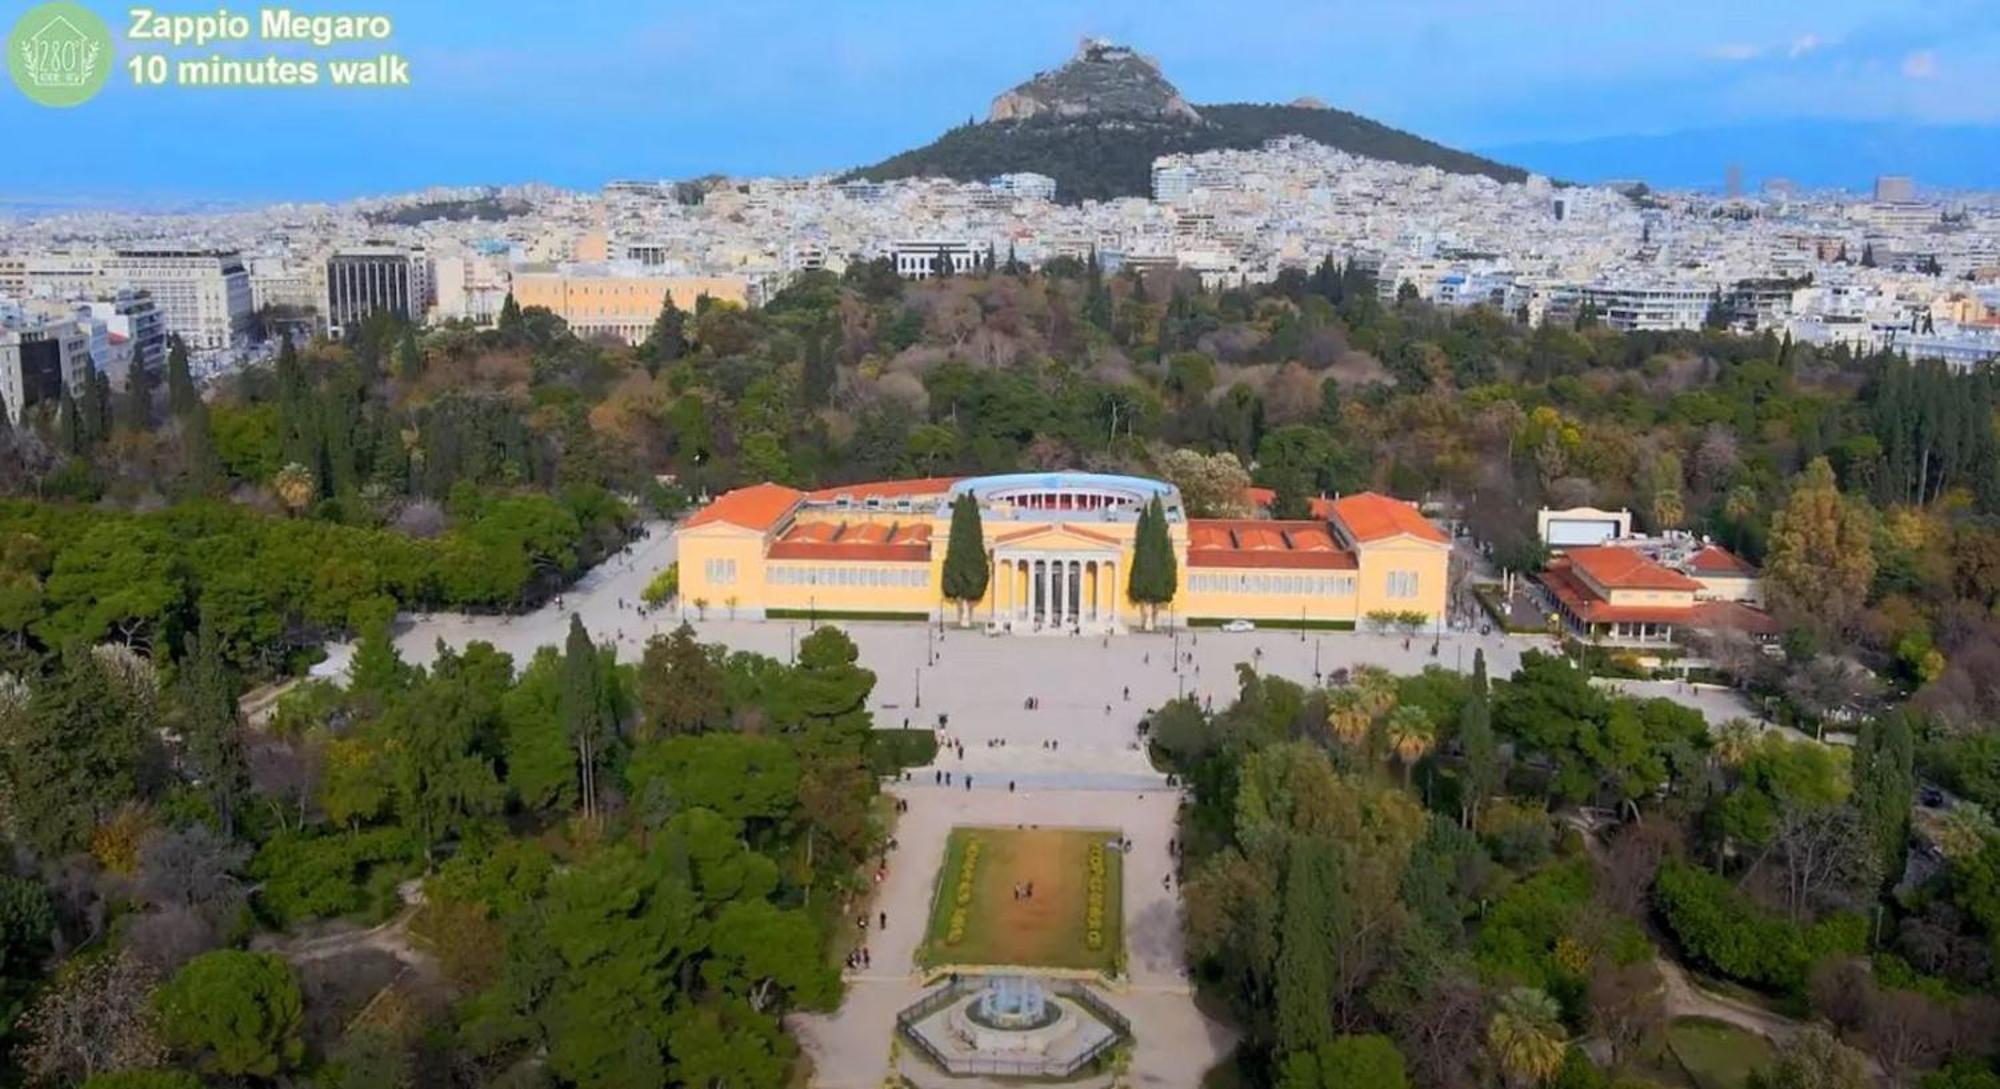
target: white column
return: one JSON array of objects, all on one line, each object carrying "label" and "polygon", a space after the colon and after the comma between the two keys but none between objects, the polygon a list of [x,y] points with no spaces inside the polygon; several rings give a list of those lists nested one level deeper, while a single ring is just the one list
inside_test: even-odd
[{"label": "white column", "polygon": [[1082,561],[1072,560],[1066,565],[1065,576],[1065,593],[1070,605],[1072,624],[1080,622],[1083,616],[1082,583]]}]

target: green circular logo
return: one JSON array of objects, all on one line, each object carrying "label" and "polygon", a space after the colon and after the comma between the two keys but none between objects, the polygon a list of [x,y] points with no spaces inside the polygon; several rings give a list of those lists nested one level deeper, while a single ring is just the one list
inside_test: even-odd
[{"label": "green circular logo", "polygon": [[14,83],[35,103],[53,107],[77,106],[95,96],[107,81],[115,58],[110,30],[95,14],[77,4],[58,0],[35,6],[19,18],[7,40],[8,67]]}]

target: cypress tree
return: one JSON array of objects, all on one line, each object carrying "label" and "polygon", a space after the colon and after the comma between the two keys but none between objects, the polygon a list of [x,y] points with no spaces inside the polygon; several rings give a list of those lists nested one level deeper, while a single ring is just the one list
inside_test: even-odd
[{"label": "cypress tree", "polygon": [[130,430],[143,431],[151,429],[151,410],[157,376],[145,362],[135,343],[132,359],[128,368],[124,393],[118,402],[123,425]]},{"label": "cypress tree", "polygon": [[208,411],[205,405],[197,402],[194,409],[186,418],[183,425],[183,438],[187,487],[191,493],[201,496],[211,496],[216,494],[224,480],[225,474],[216,445]]},{"label": "cypress tree", "polygon": [[[184,342],[178,335],[170,338],[167,372],[167,383],[170,413],[176,417],[185,416],[199,397],[191,375],[187,348]],[[285,350],[291,346],[288,337],[281,346],[280,362],[281,376]]]},{"label": "cypress tree", "polygon": [[651,374],[657,374],[661,365],[679,360],[686,350],[686,315],[674,302],[671,292],[666,292],[661,309],[641,349],[641,354]]},{"label": "cypress tree", "polygon": [[423,371],[423,357],[412,328],[405,327],[398,346],[398,371],[403,381],[413,383],[421,378]]},{"label": "cypress tree", "polygon": [[1865,722],[1854,750],[1855,803],[1881,857],[1884,881],[1892,884],[1900,879],[1904,868],[1908,841],[1911,809],[1915,799],[1914,744],[1912,725],[1907,714],[1900,711]]},{"label": "cypress tree", "polygon": [[990,580],[990,568],[984,542],[981,514],[977,501],[970,492],[964,492],[954,501],[946,553],[942,573],[943,595],[957,603],[960,627],[967,625],[970,606],[985,596]]},{"label": "cypress tree", "polygon": [[1500,787],[1501,773],[1497,744],[1492,729],[1487,676],[1483,650],[1476,650],[1470,695],[1461,709],[1458,727],[1458,738],[1466,767],[1461,793],[1462,824],[1469,828],[1485,799]]},{"label": "cypress tree", "polygon": [[502,337],[511,340],[521,335],[523,325],[521,308],[510,290],[504,300],[497,321],[497,328]]},{"label": "cypress tree", "polygon": [[558,702],[559,715],[571,745],[576,752],[580,779],[580,795],[584,818],[594,819],[597,812],[596,775],[610,731],[610,703],[603,689],[603,673],[598,649],[576,614],[572,614],[565,645]]},{"label": "cypress tree", "polygon": [[1142,510],[1136,529],[1134,550],[1127,590],[1129,599],[1143,608],[1147,631],[1156,624],[1159,607],[1170,603],[1174,598],[1178,579],[1177,562],[1172,549],[1163,502],[1156,495],[1148,506]]},{"label": "cypress tree", "polygon": [[1306,1052],[1332,1041],[1333,962],[1335,937],[1330,914],[1339,897],[1338,879],[1339,857],[1334,843],[1319,837],[1304,837],[1293,843],[1286,874],[1279,948],[1275,968],[1275,1017],[1276,1043],[1280,1053]]},{"label": "cypress tree", "polygon": [[58,413],[59,435],[62,447],[68,454],[81,456],[87,448],[88,440],[76,400],[65,387],[61,397]]},{"label": "cypress tree", "polygon": [[248,781],[237,712],[235,675],[225,660],[220,636],[205,609],[196,632],[188,639],[177,686],[183,716],[184,760],[191,778],[199,782],[208,795],[225,836],[233,834],[235,805]]}]

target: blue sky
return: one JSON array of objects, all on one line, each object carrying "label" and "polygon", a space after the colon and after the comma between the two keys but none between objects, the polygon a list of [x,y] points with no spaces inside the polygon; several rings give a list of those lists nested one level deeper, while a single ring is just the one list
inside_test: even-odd
[{"label": "blue sky", "polygon": [[[369,0],[353,9],[388,12],[398,23],[391,47],[409,57],[416,86],[403,91],[132,89],[120,72],[96,100],[70,111],[45,110],[0,86],[0,128],[11,150],[0,162],[0,199],[170,200],[340,197],[442,183],[539,180],[590,187],[609,177],[812,172],[864,163],[929,139],[946,126],[984,113],[991,95],[1067,57],[1082,34],[1115,37],[1157,57],[1190,101],[1284,101],[1306,94],[1453,145],[1482,148],[1759,123],[1865,121],[1907,126],[1999,126],[2000,21],[1994,0],[1594,0],[1325,0],[958,3],[954,0],[726,0],[698,5],[597,0]],[[122,38],[124,7],[86,0]],[[10,27],[27,0],[3,0],[0,21]],[[212,8],[162,3],[162,10],[195,13]]]}]

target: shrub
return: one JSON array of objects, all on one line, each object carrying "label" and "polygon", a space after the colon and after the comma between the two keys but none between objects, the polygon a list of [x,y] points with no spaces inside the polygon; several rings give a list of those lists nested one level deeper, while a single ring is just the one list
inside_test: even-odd
[{"label": "shrub", "polygon": [[1776,990],[1795,991],[1803,986],[1812,965],[1823,956],[1860,953],[1866,945],[1866,920],[1851,914],[1837,914],[1805,927],[1758,909],[1724,877],[1691,865],[1670,861],[1661,867],[1655,885],[1655,898],[1664,920],[1690,956],[1723,975],[1744,983]]}]

